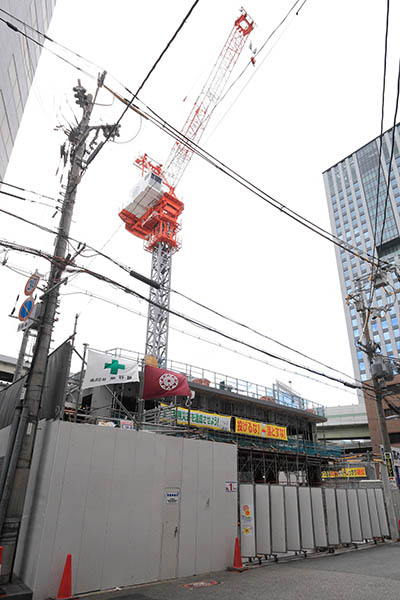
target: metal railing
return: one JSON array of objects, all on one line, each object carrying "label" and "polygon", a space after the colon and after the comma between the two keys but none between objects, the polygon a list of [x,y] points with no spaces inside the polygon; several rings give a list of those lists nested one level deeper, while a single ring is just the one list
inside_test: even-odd
[{"label": "metal railing", "polygon": [[[272,388],[235,377],[178,361],[167,360],[167,369],[184,374],[190,383],[198,384],[217,389],[226,391],[256,399],[308,412],[323,417],[325,416],[325,408],[321,405],[288,391],[280,389],[276,384]],[[142,362],[145,355],[141,353],[119,348],[107,350],[108,353],[113,354],[118,357],[123,357]]]}]

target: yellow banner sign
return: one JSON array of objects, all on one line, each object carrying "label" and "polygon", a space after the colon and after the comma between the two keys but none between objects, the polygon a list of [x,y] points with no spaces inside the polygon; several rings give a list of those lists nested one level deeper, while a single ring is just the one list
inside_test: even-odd
[{"label": "yellow banner sign", "polygon": [[236,416],[235,421],[235,432],[237,433],[255,436],[257,437],[278,439],[287,441],[287,429],[288,428],[271,424],[267,424],[238,418]]},{"label": "yellow banner sign", "polygon": [[[230,430],[231,417],[212,413],[208,413],[196,410],[190,410],[190,424],[195,427],[202,427],[215,430],[225,431],[229,432]],[[160,416],[161,421],[175,422],[180,425],[188,425],[188,409],[180,407],[174,408],[169,408],[167,404],[161,403],[162,410]]]},{"label": "yellow banner sign", "polygon": [[346,468],[342,468],[338,470],[331,470],[322,472],[322,479],[339,478],[352,478],[365,477],[367,476],[365,467],[350,467]]}]

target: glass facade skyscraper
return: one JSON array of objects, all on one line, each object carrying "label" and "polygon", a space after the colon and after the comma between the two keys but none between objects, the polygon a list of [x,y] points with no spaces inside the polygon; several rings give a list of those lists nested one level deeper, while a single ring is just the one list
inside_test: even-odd
[{"label": "glass facade skyscraper", "polygon": [[[373,140],[327,170],[323,174],[331,224],[332,232],[344,242],[372,255],[374,248],[374,231],[378,257],[387,262],[400,262],[400,124],[385,132],[382,141],[382,153],[378,194],[379,137]],[[360,380],[370,379],[370,374],[365,355],[356,345],[357,340],[361,338],[363,330],[360,315],[352,305],[347,306],[345,299],[348,294],[357,290],[357,278],[366,276],[366,283],[362,286],[369,288],[368,275],[371,271],[371,265],[335,246],[338,267],[355,376]],[[372,306],[387,310],[371,321],[370,331],[374,338],[380,345],[382,354],[398,359],[400,352],[400,317],[398,299],[400,292],[400,282],[390,273],[388,277],[388,285],[375,291]],[[387,196],[387,184],[393,132],[394,134],[394,149]]]},{"label": "glass facade skyscraper", "polygon": [[[0,178],[3,179],[14,143],[40,55],[41,49],[35,42],[12,30],[4,23],[0,21]],[[46,33],[53,11],[56,0],[0,0],[0,8],[41,32]],[[35,40],[42,42],[44,38],[4,13],[0,12],[1,17],[14,25]]]}]

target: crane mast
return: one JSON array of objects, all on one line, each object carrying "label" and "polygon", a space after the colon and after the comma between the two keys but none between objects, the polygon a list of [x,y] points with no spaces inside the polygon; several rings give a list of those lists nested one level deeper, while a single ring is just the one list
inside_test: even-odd
[{"label": "crane mast", "polygon": [[[193,155],[193,150],[181,141],[176,141],[173,146],[164,166],[152,160],[146,154],[136,159],[135,164],[141,169],[143,177],[130,192],[130,202],[119,214],[129,232],[145,241],[145,249],[152,252],[151,279],[160,284],[160,289],[150,288],[145,354],[155,356],[160,367],[166,367],[167,355],[172,256],[181,247],[177,235],[180,229],[179,218],[185,205],[176,197],[175,190]],[[206,128],[214,110],[223,96],[228,80],[244,46],[248,36],[254,28],[254,22],[242,8],[241,13],[236,20],[212,70],[197,99],[180,133],[193,144],[198,144]]]}]

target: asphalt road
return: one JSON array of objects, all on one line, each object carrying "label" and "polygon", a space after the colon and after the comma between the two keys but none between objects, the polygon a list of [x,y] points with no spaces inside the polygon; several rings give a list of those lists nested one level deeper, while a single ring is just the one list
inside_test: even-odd
[{"label": "asphalt road", "polygon": [[[279,563],[270,562],[250,569],[242,574],[225,571],[211,574],[132,588],[108,594],[96,594],[96,600],[198,600],[318,600],[400,600],[400,543],[387,543],[371,547],[330,555],[317,555]],[[191,589],[183,586],[188,583],[197,582],[203,580],[215,580],[219,583],[213,586]]]}]

